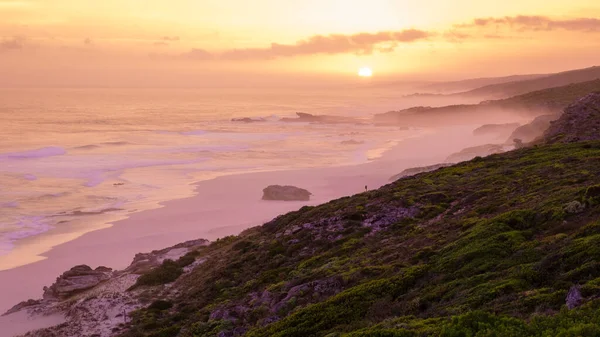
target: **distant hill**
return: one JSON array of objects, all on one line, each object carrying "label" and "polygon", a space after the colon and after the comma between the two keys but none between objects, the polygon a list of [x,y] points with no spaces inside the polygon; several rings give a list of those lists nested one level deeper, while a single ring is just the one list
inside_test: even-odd
[{"label": "distant hill", "polygon": [[595,66],[589,68],[567,71],[537,78],[490,85],[485,86],[462,93],[456,94],[462,96],[473,96],[484,97],[490,99],[497,99],[519,95],[534,91],[542,90],[554,87],[564,86],[569,84],[590,81],[600,78],[600,66]]},{"label": "distant hill", "polygon": [[578,98],[590,93],[600,90],[600,78],[592,81],[578,83],[531,92],[505,99],[485,101],[479,104],[469,105],[456,105],[441,107],[415,107],[398,111],[392,111],[375,115],[374,120],[378,123],[427,124],[444,123],[444,124],[458,122],[457,117],[474,117],[493,112],[510,112],[532,117],[544,114],[557,114]]},{"label": "distant hill", "polygon": [[527,75],[516,75],[501,77],[478,78],[447,82],[442,82],[426,84],[418,88],[420,92],[433,94],[462,92],[486,86],[528,80],[550,76],[550,74],[529,74]]}]

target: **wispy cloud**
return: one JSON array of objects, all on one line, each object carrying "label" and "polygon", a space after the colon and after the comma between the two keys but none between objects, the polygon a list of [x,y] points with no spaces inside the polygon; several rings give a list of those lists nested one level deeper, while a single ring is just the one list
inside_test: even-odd
[{"label": "wispy cloud", "polygon": [[180,40],[180,37],[178,36],[164,36],[159,39],[162,41],[171,42],[175,42]]},{"label": "wispy cloud", "polygon": [[200,60],[206,60],[213,59],[214,55],[211,53],[203,49],[194,48],[188,52],[182,55],[183,57],[191,59]]},{"label": "wispy cloud", "polygon": [[286,57],[321,54],[340,54],[345,53],[366,54],[370,54],[375,51],[386,52],[392,51],[394,47],[401,43],[409,43],[427,39],[433,35],[427,31],[412,29],[400,31],[389,31],[373,33],[361,33],[349,35],[340,34],[324,35],[316,35],[292,44],[286,44],[272,43],[269,47],[261,48],[254,48],[234,49],[226,51],[220,55],[220,58],[237,60],[238,59],[271,59],[281,57]]},{"label": "wispy cloud", "polygon": [[24,45],[24,40],[26,39],[19,37],[12,37],[14,38],[5,39],[1,41],[0,42],[0,51],[4,51],[15,50],[23,49]]},{"label": "wispy cloud", "polygon": [[529,16],[522,15],[518,16],[510,16],[499,18],[476,18],[471,23],[458,25],[456,27],[464,28],[469,27],[505,26],[518,29],[518,30],[549,31],[561,29],[570,31],[599,32],[600,30],[600,19],[594,18],[553,19],[545,16]]}]

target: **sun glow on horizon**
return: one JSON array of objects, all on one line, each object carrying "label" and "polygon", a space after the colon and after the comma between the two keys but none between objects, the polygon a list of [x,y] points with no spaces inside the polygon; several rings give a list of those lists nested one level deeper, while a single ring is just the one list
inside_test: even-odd
[{"label": "sun glow on horizon", "polygon": [[373,75],[372,69],[368,67],[361,67],[358,72],[358,76],[363,77],[372,77]]}]

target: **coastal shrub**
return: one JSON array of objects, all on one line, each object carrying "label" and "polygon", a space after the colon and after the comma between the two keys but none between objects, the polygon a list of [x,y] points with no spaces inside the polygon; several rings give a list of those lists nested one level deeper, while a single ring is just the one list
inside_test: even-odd
[{"label": "coastal shrub", "polygon": [[176,261],[177,265],[183,268],[195,262],[196,258],[199,254],[199,252],[197,251],[190,251]]},{"label": "coastal shrub", "polygon": [[156,300],[158,301],[154,301],[148,308],[150,310],[155,310],[159,311],[171,309],[169,308],[173,307],[173,304],[171,302],[162,300]]},{"label": "coastal shrub", "polygon": [[591,205],[595,205],[599,203],[600,203],[600,185],[595,185],[587,188],[584,196],[587,202]]},{"label": "coastal shrub", "polygon": [[169,326],[171,327],[166,327],[162,328],[155,332],[148,335],[148,337],[174,337],[178,336],[179,332],[180,332],[181,328],[177,326]]},{"label": "coastal shrub", "polygon": [[146,273],[139,277],[132,289],[141,286],[153,286],[165,284],[170,283],[176,280],[183,274],[183,270],[179,264],[172,260],[166,258],[160,266]]},{"label": "coastal shrub", "polygon": [[460,316],[454,317],[449,324],[441,329],[440,337],[462,337],[466,336],[481,337],[519,337],[528,336],[529,332],[526,324],[522,321],[514,318],[504,317],[499,317],[485,312],[475,311]]}]

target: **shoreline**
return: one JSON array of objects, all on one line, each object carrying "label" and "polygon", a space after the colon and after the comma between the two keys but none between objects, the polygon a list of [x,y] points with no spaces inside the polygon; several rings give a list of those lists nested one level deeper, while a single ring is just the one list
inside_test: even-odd
[{"label": "shoreline", "polygon": [[[197,184],[225,176],[234,176],[261,173],[269,173],[291,171],[319,169],[364,165],[379,159],[387,152],[394,148],[399,142],[412,138],[426,136],[431,130],[421,128],[420,133],[412,133],[405,135],[403,139],[387,142],[392,144],[385,148],[380,147],[368,148],[362,147],[354,151],[353,158],[357,158],[356,152],[360,152],[360,162],[355,164],[356,159],[336,165],[332,165],[305,167],[295,167],[287,166],[267,169],[253,168],[231,172],[209,172],[201,171],[190,174],[190,180],[173,188],[163,191],[161,198],[140,202],[130,201],[128,208],[115,208],[107,212],[101,211],[89,218],[83,216],[70,218],[52,225],[48,229],[36,234],[23,237],[11,242],[12,248],[9,253],[0,256],[0,272],[13,269],[33,263],[45,260],[45,253],[60,245],[76,239],[90,232],[111,228],[115,223],[129,218],[132,214],[162,208],[166,202],[184,199],[195,196],[197,192]],[[118,182],[122,180],[122,173],[113,182]],[[52,215],[56,218],[60,215]]]},{"label": "shoreline", "polygon": [[[389,178],[404,169],[411,167],[438,163],[451,153],[485,140],[471,136],[472,125],[406,139],[373,161],[359,165],[247,173],[227,175],[194,183],[194,196],[159,203],[160,207],[133,213],[126,218],[108,224],[105,228],[85,233],[70,241],[57,245],[41,255],[46,259],[0,272],[0,280],[7,286],[0,288],[0,313],[4,312],[14,305],[30,298],[41,298],[43,286],[51,285],[56,277],[75,265],[86,264],[95,267],[102,265],[116,269],[123,269],[131,262],[135,254],[168,247],[187,240],[203,238],[211,241],[224,236],[238,234],[246,228],[261,225],[279,215],[309,205],[316,205],[345,196],[363,192],[365,184],[371,189],[390,183]],[[262,188],[272,184],[287,184],[305,188],[314,193],[310,202],[267,202],[261,200]]]}]

